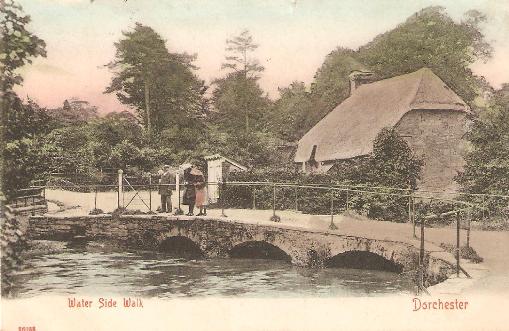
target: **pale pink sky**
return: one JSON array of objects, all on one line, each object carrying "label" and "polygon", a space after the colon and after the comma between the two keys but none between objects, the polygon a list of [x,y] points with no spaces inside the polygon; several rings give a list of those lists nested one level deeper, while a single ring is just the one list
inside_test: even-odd
[{"label": "pale pink sky", "polygon": [[485,76],[494,87],[509,81],[509,2],[493,0],[339,0],[305,0],[233,0],[217,1],[195,0],[161,0],[157,1],[139,0],[96,0],[92,3],[88,0],[19,0],[27,14],[33,18],[29,28],[47,43],[47,58],[39,58],[21,70],[25,80],[24,85],[16,90],[23,96],[29,96],[45,107],[56,107],[61,105],[64,99],[75,97],[86,100],[99,107],[101,112],[120,111],[126,109],[113,95],[102,94],[111,79],[111,73],[103,66],[113,59],[115,50],[113,43],[121,38],[121,32],[132,28],[136,21],[151,26],[166,39],[169,51],[197,53],[198,75],[207,82],[224,74],[219,70],[224,57],[225,39],[238,33],[245,28],[249,29],[260,47],[255,54],[266,68],[260,81],[262,87],[273,98],[278,97],[277,89],[288,85],[295,80],[309,84],[327,54],[338,46],[356,48],[366,43],[378,34],[395,27],[413,13],[430,5],[443,5],[454,19],[459,19],[464,12],[470,9],[477,9],[487,13],[489,22],[483,31],[496,50],[494,56],[487,64],[479,63],[472,66],[475,72]]}]

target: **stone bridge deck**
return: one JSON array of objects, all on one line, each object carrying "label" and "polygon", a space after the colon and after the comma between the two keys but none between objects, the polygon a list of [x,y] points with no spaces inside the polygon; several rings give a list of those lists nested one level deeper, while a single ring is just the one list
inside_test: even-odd
[{"label": "stone bridge deck", "polygon": [[[32,216],[29,221],[28,239],[70,240],[78,236],[85,239],[114,242],[128,248],[158,249],[175,239],[191,241],[206,257],[230,257],[235,249],[253,243],[263,243],[282,251],[293,264],[302,266],[317,267],[326,265],[335,259],[351,252],[363,252],[369,255],[375,255],[396,266],[399,271],[408,272],[416,270],[418,266],[419,242],[412,237],[410,231],[403,236],[396,231],[377,231],[385,222],[370,222],[357,220],[350,223],[337,217],[338,230],[326,230],[327,218],[314,217],[305,225],[296,221],[294,225],[286,223],[276,223],[268,221],[269,211],[259,211],[258,221],[254,215],[243,212],[227,211],[231,217],[225,218],[215,216],[197,217],[162,215],[126,215],[115,217],[108,215],[54,215]],[[452,255],[427,242],[425,259],[428,286],[441,281],[453,272],[454,259]],[[352,224],[358,225],[355,230]],[[363,227],[365,234],[361,235]]]}]

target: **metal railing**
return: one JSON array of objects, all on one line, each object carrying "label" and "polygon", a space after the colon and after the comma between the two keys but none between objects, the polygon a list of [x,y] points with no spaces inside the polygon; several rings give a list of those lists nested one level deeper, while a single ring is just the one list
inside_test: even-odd
[{"label": "metal railing", "polygon": [[16,208],[21,207],[25,207],[43,205],[45,204],[45,186],[30,186],[32,187],[17,190],[16,194],[11,199],[10,204]]},{"label": "metal railing", "polygon": [[[414,224],[414,234],[415,236],[416,201],[429,201],[447,203],[454,206],[453,210],[459,209],[455,206],[467,208],[471,211],[476,211],[486,213],[488,208],[482,204],[455,199],[438,198],[408,189],[385,187],[373,187],[357,185],[333,185],[266,182],[227,182],[226,183],[206,182],[207,187],[219,186],[218,191],[223,191],[227,197],[226,188],[243,187],[250,190],[251,200],[249,204],[253,210],[267,205],[267,203],[262,203],[264,190],[270,189],[272,196],[272,208],[275,214],[278,204],[280,205],[284,199],[288,209],[299,210],[302,199],[320,199],[319,195],[301,195],[301,191],[327,192],[330,204],[329,213],[333,219],[334,213],[342,208],[344,212],[353,209],[352,204],[356,197],[363,197],[376,196],[397,199],[406,200],[407,222]],[[152,183],[153,176],[145,177],[146,183],[132,182],[130,177],[124,177],[125,180],[123,194],[133,192],[133,196],[126,202],[121,200],[121,195],[118,199],[118,207],[132,205],[135,200],[152,212],[152,192],[164,185]],[[43,189],[50,188],[88,192],[94,192],[95,196],[104,191],[118,191],[118,184],[98,184],[90,183],[77,185],[69,181],[69,185],[46,185],[38,187]],[[509,196],[485,194],[487,195],[471,195],[483,197],[484,201],[488,197],[495,197],[509,200]],[[223,197],[219,202],[226,206],[231,206]],[[139,191],[147,191],[148,197],[142,198]],[[286,190],[283,200],[278,193],[282,190]],[[185,189],[185,185],[180,185],[180,190],[176,193],[181,195],[181,191]],[[177,184],[165,184],[174,190]],[[290,194],[292,198],[292,208],[288,204]],[[338,200],[342,200],[339,204],[335,205]],[[140,177],[132,177],[140,180]]]},{"label": "metal railing", "polygon": [[[434,221],[454,217],[456,224],[456,245],[455,249],[456,269],[457,277],[462,272],[469,278],[468,272],[461,267],[460,246],[461,214],[467,221],[466,232],[466,246],[470,248],[471,224],[471,216],[475,213],[482,213],[483,221],[487,210],[486,201],[493,198],[501,199],[509,203],[509,196],[501,195],[457,193],[461,197],[475,197],[481,199],[481,203],[449,198],[437,197],[428,192],[392,187],[339,184],[330,185],[316,184],[304,184],[284,182],[248,182],[238,181],[234,182],[205,182],[207,188],[217,187],[217,199],[211,207],[221,209],[221,217],[227,217],[224,209],[231,208],[272,209],[271,221],[279,222],[278,210],[286,210],[305,211],[304,206],[314,199],[321,204],[321,208],[326,212],[320,215],[330,215],[329,230],[340,230],[335,223],[335,216],[339,213],[358,209],[356,205],[363,199],[369,202],[371,197],[383,197],[400,207],[400,213],[404,208],[406,222],[412,224],[413,237],[420,240],[419,248],[419,267],[417,271],[418,285],[418,292],[426,292],[425,283],[426,276],[425,255],[425,227]],[[114,184],[88,184],[50,185],[38,186],[43,192],[47,189],[65,189],[86,191],[94,194],[94,210],[98,209],[98,195],[102,192],[117,192],[117,208],[130,208],[141,207],[149,212],[153,212],[153,191],[165,186],[170,187],[177,196],[176,214],[182,214],[181,208],[183,192],[187,186],[183,183],[176,189],[177,184],[153,184],[154,175],[133,177],[123,176],[121,181],[122,185]],[[416,212],[416,204],[428,201],[430,205],[435,202],[444,203],[448,210],[435,212],[429,210],[424,214]],[[415,232],[418,225],[420,229],[420,236]]]}]

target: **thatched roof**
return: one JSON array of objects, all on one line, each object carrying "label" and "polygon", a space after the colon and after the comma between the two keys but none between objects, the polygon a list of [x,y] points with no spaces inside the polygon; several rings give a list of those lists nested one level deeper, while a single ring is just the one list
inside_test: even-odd
[{"label": "thatched roof", "polygon": [[300,139],[294,162],[304,162],[309,160],[313,150],[313,145],[317,146],[315,156],[316,161],[347,159],[372,153],[373,142],[380,130],[385,127],[394,127],[407,112],[420,109],[435,110],[446,110],[466,112],[470,112],[469,107],[437,76],[429,68],[423,68],[415,72],[363,85],[354,90],[351,96],[339,105],[319,122]]}]

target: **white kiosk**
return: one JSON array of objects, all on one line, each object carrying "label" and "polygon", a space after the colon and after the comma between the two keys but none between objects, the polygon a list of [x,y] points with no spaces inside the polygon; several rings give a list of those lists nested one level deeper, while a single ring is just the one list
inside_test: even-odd
[{"label": "white kiosk", "polygon": [[247,168],[232,160],[218,154],[203,157],[207,162],[208,176],[207,181],[211,184],[208,184],[208,195],[210,203],[217,203],[219,196],[219,192],[217,183],[223,182],[227,177],[230,172],[242,171],[246,171]]}]

